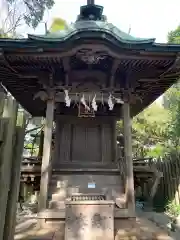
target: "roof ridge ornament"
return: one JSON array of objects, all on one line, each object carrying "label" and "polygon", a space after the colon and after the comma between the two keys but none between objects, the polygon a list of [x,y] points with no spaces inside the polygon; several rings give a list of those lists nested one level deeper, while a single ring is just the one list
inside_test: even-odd
[{"label": "roof ridge ornament", "polygon": [[78,14],[77,21],[91,21],[89,20],[96,21],[106,21],[107,18],[103,15],[102,16],[103,10],[103,6],[99,5],[97,5],[91,0],[87,0],[87,5],[81,6],[80,9],[80,14],[79,16]]},{"label": "roof ridge ornament", "polygon": [[95,4],[95,0],[87,0],[87,5],[94,5]]}]

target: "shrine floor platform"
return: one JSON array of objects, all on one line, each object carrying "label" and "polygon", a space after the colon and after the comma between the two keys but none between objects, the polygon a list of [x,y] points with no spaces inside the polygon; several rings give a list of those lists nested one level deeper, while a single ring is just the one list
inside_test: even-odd
[{"label": "shrine floor platform", "polygon": [[[143,217],[137,217],[136,220],[126,219],[119,219],[115,221],[115,240],[150,240],[152,239],[157,240],[173,240],[178,238],[170,236],[169,237],[170,233],[169,232],[163,229],[152,222]],[[15,240],[64,240],[64,231],[55,227],[52,226],[45,229],[38,229],[36,219],[27,219],[17,225],[16,229]]]}]

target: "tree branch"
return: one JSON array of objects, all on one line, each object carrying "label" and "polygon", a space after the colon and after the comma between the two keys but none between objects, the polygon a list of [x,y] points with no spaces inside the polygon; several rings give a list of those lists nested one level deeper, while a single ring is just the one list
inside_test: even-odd
[{"label": "tree branch", "polygon": [[25,135],[26,135],[31,132],[34,131],[38,130],[39,129],[44,127],[44,124],[43,126],[39,126],[32,129],[30,129],[26,131],[25,130]]}]

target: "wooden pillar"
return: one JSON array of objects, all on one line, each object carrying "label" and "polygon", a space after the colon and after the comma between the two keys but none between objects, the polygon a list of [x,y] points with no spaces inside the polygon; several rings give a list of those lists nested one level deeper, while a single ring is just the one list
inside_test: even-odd
[{"label": "wooden pillar", "polygon": [[49,178],[49,174],[51,170],[51,153],[52,133],[53,129],[54,109],[54,100],[53,95],[51,98],[47,100],[46,118],[45,122],[44,133],[44,138],[43,153],[41,171],[41,179],[40,188],[39,207],[39,211],[45,210],[47,206],[48,190]]},{"label": "wooden pillar", "polygon": [[40,136],[39,145],[38,158],[41,158],[43,154],[43,150],[44,136],[44,131],[41,130]]},{"label": "wooden pillar", "polygon": [[23,183],[23,195],[24,201],[27,201],[28,195],[28,190],[26,181],[24,182]]},{"label": "wooden pillar", "polygon": [[152,207],[153,205],[153,200],[156,194],[158,187],[158,186],[160,183],[161,178],[163,175],[162,173],[157,171],[157,173],[155,170],[155,176],[153,180],[154,180],[151,188],[148,201],[148,205]]},{"label": "wooden pillar", "polygon": [[117,134],[116,123],[117,125],[116,120],[114,120],[113,123],[113,128],[112,126],[113,134],[113,140],[112,138],[113,146],[113,161],[116,162],[117,162],[117,158],[119,157],[117,154]]},{"label": "wooden pillar", "polygon": [[4,134],[2,147],[1,151],[0,168],[0,240],[4,239],[3,238],[5,222],[6,210],[7,203],[8,199],[8,195],[10,188],[11,177],[12,159],[14,160],[12,157],[13,153],[14,137],[16,125],[17,113],[17,108],[18,106],[16,102],[10,96],[5,104],[3,116],[7,121],[6,127],[4,130]]},{"label": "wooden pillar", "polygon": [[131,125],[130,110],[130,106],[128,102],[124,102],[123,107],[123,121],[124,139],[124,159],[126,163],[126,198],[128,209],[133,213],[135,212],[135,208],[134,183],[133,168],[132,149],[132,142]]},{"label": "wooden pillar", "polygon": [[11,173],[11,177],[10,190],[8,196],[8,200],[6,210],[6,214],[4,231],[4,235],[3,239],[6,240],[10,240],[14,239],[15,226],[16,222],[16,218],[17,204],[19,193],[20,183],[21,165],[23,150],[24,141],[25,133],[25,116],[23,112],[23,118],[21,118],[21,122],[18,126],[16,130],[16,140],[14,146],[14,154],[12,164]]},{"label": "wooden pillar", "polygon": [[6,95],[5,95],[4,91],[1,86],[0,84],[0,117],[3,113],[5,100]]}]

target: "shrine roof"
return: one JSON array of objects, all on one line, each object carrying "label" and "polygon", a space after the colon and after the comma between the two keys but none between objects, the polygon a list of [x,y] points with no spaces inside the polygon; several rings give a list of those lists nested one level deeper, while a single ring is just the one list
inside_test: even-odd
[{"label": "shrine roof", "polygon": [[[20,104],[34,116],[41,116],[45,115],[46,103],[40,99],[33,99],[37,92],[42,90],[44,86],[49,84],[49,76],[53,76],[54,86],[66,86],[67,82],[76,89],[78,80],[80,85],[87,83],[90,79],[94,79],[90,82],[100,88],[97,91],[112,90],[118,95],[124,95],[124,89],[128,86],[131,91],[140,101],[131,104],[133,117],[142,110],[158,97],[180,78],[180,60],[179,56],[180,50],[180,45],[159,44],[155,42],[154,38],[148,39],[140,38],[136,38],[120,30],[113,25],[108,23],[102,15],[102,10],[100,6],[82,7],[78,20],[66,29],[55,33],[49,33],[45,35],[28,35],[28,39],[0,39],[0,78],[3,84],[20,103]],[[94,13],[95,19],[90,19],[87,10]],[[96,60],[98,62],[86,62]]]},{"label": "shrine roof", "polygon": [[81,20],[83,21],[78,21],[73,24],[69,25],[66,29],[62,30],[52,33],[50,32],[46,34],[42,35],[28,35],[28,38],[32,40],[42,41],[51,42],[61,42],[66,41],[71,38],[75,35],[82,33],[87,34],[85,33],[92,32],[97,33],[98,31],[98,34],[108,34],[113,35],[116,40],[126,44],[145,44],[150,43],[150,44],[154,43],[155,39],[153,38],[140,38],[134,37],[122,31],[112,24],[105,21]]},{"label": "shrine roof", "polygon": [[87,40],[91,41],[91,39],[103,40],[107,41],[113,45],[119,48],[136,50],[145,50],[148,52],[154,51],[163,52],[179,52],[179,45],[173,44],[166,44],[156,43],[154,38],[143,38],[135,37],[123,31],[117,27],[107,21],[105,16],[102,15],[103,7],[98,5],[85,5],[80,8],[80,14],[78,17],[76,22],[64,27],[66,28],[55,32],[48,32],[42,35],[28,34],[28,37],[24,39],[20,39],[0,38],[0,47],[5,51],[11,52],[12,51],[27,51],[36,50],[36,48],[43,48],[43,50],[52,50],[58,48],[64,47],[69,48],[68,45],[72,44],[75,46],[77,41],[81,42]]}]

